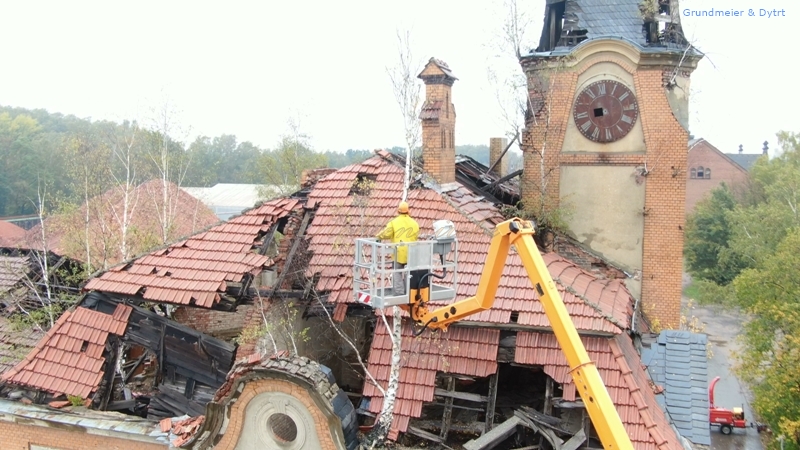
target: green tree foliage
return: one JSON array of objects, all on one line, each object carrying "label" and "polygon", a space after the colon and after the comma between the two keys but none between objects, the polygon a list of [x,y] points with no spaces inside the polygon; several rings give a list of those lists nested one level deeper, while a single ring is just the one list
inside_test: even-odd
[{"label": "green tree foliage", "polygon": [[313,151],[310,147],[306,136],[297,133],[283,137],[276,149],[262,153],[256,163],[255,169],[255,176],[259,183],[264,186],[259,193],[262,197],[269,198],[294,192],[300,188],[301,175],[304,170],[327,167],[327,160],[324,154]]},{"label": "green tree foliage", "polygon": [[738,254],[733,251],[729,245],[731,237],[731,228],[728,217],[736,206],[736,200],[727,185],[723,183],[720,187],[713,190],[710,196],[699,202],[687,221],[685,233],[685,241],[684,252],[687,264],[687,270],[693,277],[710,281],[720,285],[728,285],[738,274],[744,265]]},{"label": "green tree foliage", "polygon": [[790,448],[800,448],[800,277],[797,277],[796,268],[800,266],[800,228],[793,228],[777,246],[775,252],[763,259],[757,267],[743,271],[734,282],[738,302],[752,318],[745,326],[744,341],[746,346],[740,357],[742,362],[738,372],[752,387],[754,395],[754,408],[776,431],[775,435],[782,434],[794,442]]}]

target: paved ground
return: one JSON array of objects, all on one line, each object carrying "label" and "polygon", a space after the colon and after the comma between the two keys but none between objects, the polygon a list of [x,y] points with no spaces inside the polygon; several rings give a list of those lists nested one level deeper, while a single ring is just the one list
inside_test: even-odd
[{"label": "paved ground", "polygon": [[[717,406],[729,408],[744,406],[746,420],[753,421],[752,412],[749,404],[750,394],[745,386],[741,384],[733,374],[732,367],[735,363],[734,358],[738,351],[739,344],[736,340],[743,318],[735,312],[729,311],[717,306],[709,307],[702,307],[694,306],[689,314],[697,317],[705,326],[704,332],[708,335],[713,355],[709,360],[708,373],[709,383],[716,375],[721,377],[715,388],[715,402]],[[735,429],[731,435],[722,435],[717,427],[711,427],[711,449],[718,450],[762,450],[762,443],[755,428]],[[684,305],[688,300],[684,298]]]}]

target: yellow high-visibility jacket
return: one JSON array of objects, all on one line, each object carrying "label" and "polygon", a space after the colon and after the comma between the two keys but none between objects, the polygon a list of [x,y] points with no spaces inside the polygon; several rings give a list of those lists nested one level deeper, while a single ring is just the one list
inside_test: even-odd
[{"label": "yellow high-visibility jacket", "polygon": [[[392,243],[409,242],[413,242],[417,241],[419,230],[419,226],[417,222],[407,214],[400,214],[389,222],[383,230],[375,238],[382,240],[391,240]],[[401,264],[407,264],[408,258],[408,250],[407,246],[402,245],[397,247],[396,261]]]}]

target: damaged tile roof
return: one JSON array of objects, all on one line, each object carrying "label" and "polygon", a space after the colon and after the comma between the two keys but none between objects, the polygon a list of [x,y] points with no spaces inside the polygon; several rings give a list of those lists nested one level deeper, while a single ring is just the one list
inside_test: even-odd
[{"label": "damaged tile roof", "polygon": [[252,251],[257,242],[277,220],[286,216],[299,204],[297,199],[282,198],[267,202],[224,223],[123,265],[118,266],[89,281],[84,289],[134,296],[139,295],[145,300],[210,308],[219,302],[227,287],[227,282],[240,282],[246,273],[257,274],[265,267],[272,264],[270,258]]},{"label": "damaged tile roof", "polygon": [[88,398],[98,386],[103,375],[104,353],[107,339],[109,334],[120,336],[125,332],[129,316],[132,310],[130,306],[119,304],[112,315],[106,314],[81,307],[65,312],[25,359],[0,377],[2,381],[13,384],[17,384],[58,394],[65,394]]},{"label": "damaged tile roof", "polygon": [[[671,426],[663,411],[658,407],[654,391],[650,386],[649,379],[630,338],[624,333],[611,338],[582,336],[582,340],[591,360],[595,363],[608,392],[623,422],[635,448],[642,450],[669,449],[679,449],[681,446],[674,433],[670,433]],[[517,346],[515,357],[517,363],[543,366],[546,373],[562,386],[564,400],[571,401],[580,400],[575,388],[564,353],[553,334],[532,332],[519,332],[517,336]]]},{"label": "damaged tile roof", "polygon": [[37,342],[43,337],[45,333],[35,328],[30,328],[22,330],[18,330],[14,326],[6,317],[0,316],[0,375],[13,368],[17,364],[24,359],[27,354],[35,347]]},{"label": "damaged tile roof", "polygon": [[29,260],[29,256],[4,256],[0,255],[0,294],[3,294],[18,284],[28,272]]},{"label": "damaged tile roof", "polygon": [[[352,269],[355,238],[375,235],[396,213],[398,194],[403,188],[403,167],[392,163],[393,156],[385,152],[366,161],[346,167],[320,180],[307,197],[318,206],[315,217],[308,230],[309,249],[315,257],[309,262],[308,275],[320,273],[317,290],[329,293],[330,302],[352,302]],[[441,194],[431,189],[413,189],[407,194],[412,216],[417,220],[421,230],[432,230],[433,221],[444,219],[452,221],[455,225],[459,242],[458,255],[458,298],[470,297],[475,292],[485,263],[494,226],[504,220],[497,207],[464,187],[460,186]],[[578,330],[613,334],[627,328],[632,312],[632,297],[621,282],[613,280],[599,280],[553,252],[544,256],[552,275],[561,288],[568,311],[574,319]],[[470,321],[508,324],[513,313],[518,313],[518,324],[550,328],[549,324],[518,255],[512,252],[508,257],[493,308],[470,317]],[[360,175],[374,177],[375,181],[369,196],[358,198],[349,192]]]},{"label": "damaged tile roof", "polygon": [[[407,322],[403,322],[402,365],[400,372],[400,384],[394,408],[395,416],[391,431],[391,438],[396,440],[398,432],[405,432],[412,417],[420,417],[424,403],[433,401],[437,372],[455,373],[469,376],[486,377],[497,372],[496,358],[499,342],[500,331],[496,329],[467,328],[455,326],[451,327],[447,333],[426,333],[417,338],[412,335],[412,326]],[[392,341],[385,326],[378,325],[375,331],[368,361],[370,373],[385,387],[390,373]],[[363,395],[371,398],[368,410],[376,414],[381,412],[383,400],[382,394],[373,384],[366,382],[364,386]]]}]

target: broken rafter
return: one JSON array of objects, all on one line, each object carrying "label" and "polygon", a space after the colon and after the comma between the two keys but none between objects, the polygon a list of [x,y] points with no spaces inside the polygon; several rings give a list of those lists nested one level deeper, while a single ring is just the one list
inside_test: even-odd
[{"label": "broken rafter", "polygon": [[283,282],[287,273],[290,271],[294,257],[307,227],[314,212],[310,210],[305,210],[303,218],[300,226],[294,237],[291,249],[287,257],[282,271],[272,288],[269,295],[265,298],[271,299],[279,289]]},{"label": "broken rafter", "polygon": [[490,190],[496,186],[504,182],[514,178],[522,174],[523,170],[521,169],[502,177],[487,185],[479,189],[485,192]]}]

